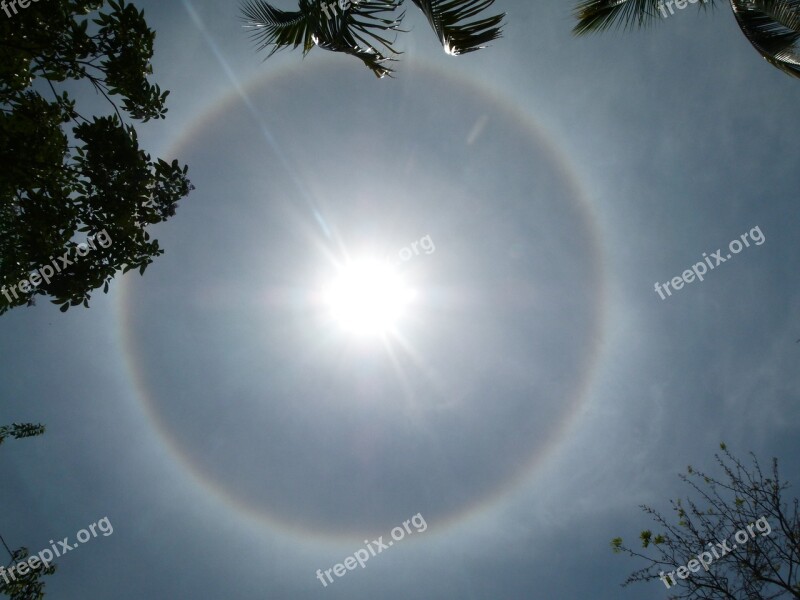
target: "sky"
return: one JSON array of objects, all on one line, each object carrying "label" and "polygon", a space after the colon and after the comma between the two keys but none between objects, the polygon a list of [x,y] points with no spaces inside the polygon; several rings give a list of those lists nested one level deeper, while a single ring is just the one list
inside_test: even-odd
[{"label": "sky", "polygon": [[[236,2],[139,0],[156,34],[153,80],[169,91],[167,120],[137,125],[141,144],[151,155],[188,164],[194,189],[170,220],[149,230],[165,251],[144,274],[117,275],[109,293],[64,314],[46,301],[4,314],[0,323],[0,422],[42,422],[45,436],[3,444],[0,531],[10,546],[38,551],[105,518],[114,527],[57,559],[58,573],[46,579],[48,598],[258,598],[327,599],[667,598],[659,581],[619,587],[641,563],[609,551],[612,537],[634,538],[652,523],[638,505],[669,511],[669,501],[688,492],[677,476],[689,465],[715,473],[714,454],[723,440],[738,456],[753,451],[764,464],[778,456],[786,480],[799,482],[800,303],[796,156],[798,83],[767,64],[746,41],[727,6],[701,13],[693,5],[643,30],[575,38],[570,2],[498,0],[494,8],[507,12],[504,36],[482,51],[456,57],[445,55],[421,13],[408,2],[395,78],[378,79],[355,59],[326,52],[280,52],[264,62],[242,28]],[[329,293],[357,265],[369,260],[399,288],[386,303],[404,301],[391,328],[377,333],[354,331],[330,312]],[[364,563],[328,579],[316,575],[354,555]],[[345,306],[360,321],[373,307],[359,296]],[[91,89],[78,101],[95,102]]]}]

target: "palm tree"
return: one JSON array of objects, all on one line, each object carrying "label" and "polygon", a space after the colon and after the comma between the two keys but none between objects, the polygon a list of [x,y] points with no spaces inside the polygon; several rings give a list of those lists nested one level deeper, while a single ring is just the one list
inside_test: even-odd
[{"label": "palm tree", "polygon": [[[738,25],[748,40],[766,61],[787,74],[800,78],[800,0],[728,0]],[[664,5],[664,0],[583,0],[576,6],[575,13],[578,22],[572,31],[577,35],[606,30],[614,26],[619,27],[646,26],[659,19],[658,10]],[[710,4],[713,8],[718,0],[705,0],[699,3],[704,9]]]},{"label": "palm tree", "polygon": [[[387,37],[393,32],[402,31],[399,27],[406,11],[394,15],[405,0],[343,0],[341,4],[334,0],[299,0],[299,10],[290,12],[277,9],[263,0],[246,0],[242,6],[244,20],[251,29],[258,50],[271,49],[267,57],[286,47],[296,48],[302,45],[304,56],[315,46],[328,50],[352,55],[358,58],[378,77],[391,76],[393,70],[388,66],[400,52],[393,48],[394,40]],[[493,4],[495,0],[411,0],[425,15],[440,41],[446,53],[453,55],[463,54],[484,48],[487,43],[501,37],[501,26],[505,13],[476,20],[471,20]]]}]

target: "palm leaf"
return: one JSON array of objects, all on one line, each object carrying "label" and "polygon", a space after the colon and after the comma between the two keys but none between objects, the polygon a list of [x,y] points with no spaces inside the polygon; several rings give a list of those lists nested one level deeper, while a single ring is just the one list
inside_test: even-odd
[{"label": "palm leaf", "polygon": [[800,0],[729,0],[738,24],[744,34],[757,51],[771,64],[789,75],[800,78],[800,49],[797,44],[800,39]]},{"label": "palm leaf", "polygon": [[304,56],[316,45],[327,50],[349,54],[357,57],[378,76],[382,77],[393,72],[383,63],[393,60],[387,54],[398,54],[391,45],[395,42],[385,37],[385,32],[398,30],[403,14],[396,18],[391,15],[403,0],[364,0],[343,11],[338,8],[332,16],[329,8],[326,14],[322,9],[322,0],[300,0],[299,10],[292,12],[277,9],[263,0],[248,0],[242,4],[243,19],[252,30],[252,37],[257,41],[257,50],[263,50],[273,46],[267,58],[279,50],[289,47],[296,48],[302,44]]},{"label": "palm leaf", "polygon": [[348,54],[358,58],[379,77],[390,76],[393,71],[386,63],[396,60],[389,55],[401,54],[393,47],[394,39],[390,40],[384,35],[388,31],[398,31],[405,12],[396,17],[392,13],[401,5],[403,0],[363,0],[330,19],[325,18],[321,21],[319,35],[314,39],[319,47],[327,50]]},{"label": "palm leaf", "polygon": [[393,70],[385,63],[397,60],[396,59],[386,56],[372,48],[362,48],[356,45],[350,45],[343,42],[333,41],[318,40],[318,44],[320,48],[334,52],[347,54],[355,57],[361,60],[378,78],[382,78],[386,76],[392,76]]},{"label": "palm leaf", "polygon": [[296,49],[302,43],[305,55],[313,46],[312,36],[314,32],[308,19],[308,14],[301,11],[288,12],[273,7],[263,0],[247,0],[242,6],[243,17],[248,27],[252,29],[251,36],[257,43],[257,51],[274,46],[267,57],[284,48],[291,46]]},{"label": "palm leaf", "polygon": [[[659,20],[658,7],[665,0],[584,0],[576,6],[574,14],[578,21],[572,31],[576,35],[597,32],[620,26],[626,29],[636,26],[640,27],[649,25],[655,20]],[[706,3],[701,3],[705,9]],[[713,0],[709,3],[713,5]]]},{"label": "palm leaf", "polygon": [[453,55],[463,54],[485,48],[487,43],[502,36],[502,23],[505,13],[466,23],[465,21],[474,17],[493,4],[495,0],[413,0],[414,4],[422,10],[438,37],[446,53]]}]

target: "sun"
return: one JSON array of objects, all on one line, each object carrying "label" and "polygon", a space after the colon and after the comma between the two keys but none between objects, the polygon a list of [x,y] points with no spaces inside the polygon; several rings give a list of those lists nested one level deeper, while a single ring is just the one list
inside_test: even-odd
[{"label": "sun", "polygon": [[379,335],[394,332],[414,297],[414,292],[406,285],[394,268],[386,263],[375,260],[361,260],[352,262],[340,267],[337,277],[324,291],[324,301],[333,319],[343,330],[356,335]]}]

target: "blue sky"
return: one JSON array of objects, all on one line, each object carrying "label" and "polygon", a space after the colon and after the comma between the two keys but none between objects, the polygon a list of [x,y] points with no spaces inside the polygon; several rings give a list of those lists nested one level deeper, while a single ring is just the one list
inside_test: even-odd
[{"label": "blue sky", "polygon": [[[574,38],[570,3],[498,0],[495,7],[508,13],[504,36],[487,50],[455,58],[444,54],[421,14],[409,3],[396,78],[378,80],[355,59],[321,51],[280,53],[263,63],[243,31],[234,1],[138,1],[155,31],[154,80],[170,92],[167,121],[137,126],[143,146],[155,156],[186,162],[195,188],[170,221],[151,229],[166,252],[141,276],[132,272],[117,278],[108,295],[95,294],[90,308],[61,313],[49,303],[4,314],[0,331],[0,423],[31,421],[47,424],[46,436],[3,444],[0,531],[9,544],[37,551],[107,516],[115,530],[64,556],[46,588],[54,598],[579,598],[666,598],[667,590],[658,581],[621,589],[618,584],[640,564],[609,552],[612,536],[632,538],[650,524],[637,505],[668,509],[667,499],[686,494],[677,476],[688,464],[713,471],[713,455],[723,439],[735,453],[780,458],[785,478],[798,482],[800,289],[797,274],[797,82],[769,66],[747,43],[726,6],[704,13],[691,6],[647,30]],[[417,296],[387,339],[352,336],[333,323],[320,303],[320,292],[346,259],[393,255],[428,235],[436,247],[399,265],[401,275]],[[325,588],[314,577],[418,513],[427,525]],[[764,238],[662,301],[654,289],[757,226]]]}]

